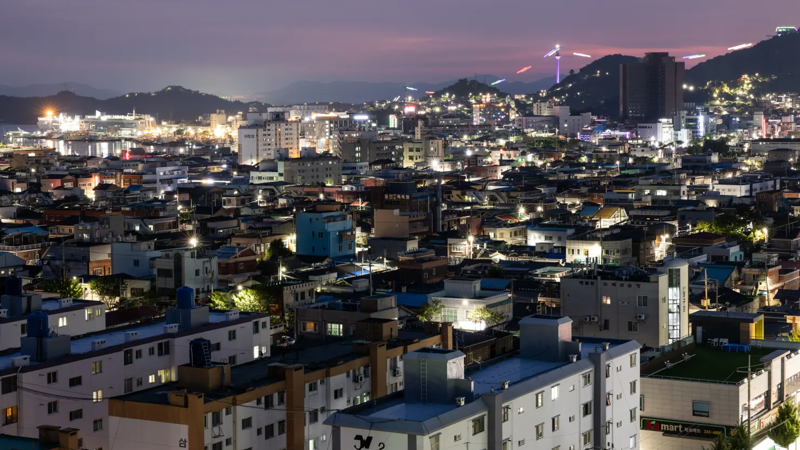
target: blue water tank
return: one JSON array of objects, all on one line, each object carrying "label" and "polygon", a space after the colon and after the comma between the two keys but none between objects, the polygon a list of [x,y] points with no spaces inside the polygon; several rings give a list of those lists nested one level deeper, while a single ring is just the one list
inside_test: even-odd
[{"label": "blue water tank", "polygon": [[194,289],[189,287],[184,286],[177,289],[176,293],[177,301],[177,309],[192,309],[195,305],[195,294]]},{"label": "blue water tank", "polygon": [[49,316],[40,310],[29,315],[27,319],[27,337],[47,337],[49,334]]},{"label": "blue water tank", "polygon": [[5,287],[5,292],[7,295],[18,296],[22,295],[22,287],[23,285],[21,277],[12,276],[6,278]]}]

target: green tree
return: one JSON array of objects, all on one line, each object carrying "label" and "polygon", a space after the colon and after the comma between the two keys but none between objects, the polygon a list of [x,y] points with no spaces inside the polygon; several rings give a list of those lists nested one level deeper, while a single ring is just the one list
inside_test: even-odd
[{"label": "green tree", "polygon": [[80,283],[74,279],[56,279],[54,280],[50,280],[43,282],[40,286],[45,291],[58,293],[60,297],[64,298],[83,299],[83,289]]},{"label": "green tree", "polygon": [[229,310],[235,307],[231,299],[231,293],[223,291],[215,291],[209,295],[209,305],[212,309],[225,310]]},{"label": "green tree", "polygon": [[245,288],[230,292],[214,292],[209,297],[209,304],[213,309],[228,310],[237,310],[245,312],[252,312],[268,314],[272,314],[275,304],[275,298],[273,292],[267,287],[258,285],[250,288]]},{"label": "green tree", "polygon": [[729,440],[726,436],[724,432],[717,436],[712,445],[709,447],[702,446],[703,450],[731,450],[731,444]]},{"label": "green tree", "polygon": [[777,416],[775,420],[776,425],[768,432],[769,436],[775,443],[784,448],[789,448],[789,445],[795,442],[800,436],[800,421],[797,408],[793,400],[787,400],[778,409]]},{"label": "green tree", "polygon": [[467,315],[467,319],[471,322],[476,323],[484,322],[487,328],[501,323],[505,320],[505,316],[490,309],[484,306],[470,310]]},{"label": "green tree", "polygon": [[504,272],[502,268],[496,265],[493,265],[488,268],[487,272],[487,276],[490,278],[503,278],[504,276]]},{"label": "green tree", "polygon": [[120,277],[112,276],[101,276],[94,279],[89,282],[89,289],[106,305],[106,309],[110,310],[115,308],[117,302],[117,299],[122,297],[125,289],[125,284]]},{"label": "green tree", "polygon": [[730,440],[730,446],[731,450],[748,450],[752,449],[752,442],[751,435],[746,423],[740,423],[732,432],[732,436]]},{"label": "green tree", "polygon": [[265,259],[270,260],[276,257],[287,257],[292,255],[293,253],[285,246],[284,241],[280,239],[276,239],[271,242],[265,254]]},{"label": "green tree", "polygon": [[417,318],[422,321],[426,322],[430,322],[436,319],[440,319],[443,311],[444,307],[440,300],[435,300],[424,303],[417,312]]}]

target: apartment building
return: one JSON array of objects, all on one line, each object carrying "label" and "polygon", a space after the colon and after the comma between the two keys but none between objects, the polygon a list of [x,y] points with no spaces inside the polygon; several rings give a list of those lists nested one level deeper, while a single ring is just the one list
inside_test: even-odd
[{"label": "apartment building", "polygon": [[287,120],[285,112],[270,112],[267,117],[260,116],[245,126],[240,126],[238,130],[238,164],[243,165],[256,165],[264,160],[273,160],[277,158],[279,149],[287,149],[289,156],[295,158],[299,156],[300,148],[300,122]]},{"label": "apartment building", "polygon": [[481,279],[453,277],[444,280],[444,289],[439,291],[428,294],[428,302],[439,301],[444,307],[441,317],[442,321],[452,323],[459,329],[472,330],[484,330],[488,325],[482,321],[473,321],[470,314],[472,310],[483,307],[499,314],[506,320],[510,320],[512,316],[512,302],[508,291],[493,291],[481,289]]},{"label": "apartment building", "polygon": [[168,192],[177,192],[179,184],[188,182],[188,166],[166,166],[164,167],[157,167],[143,174],[141,181],[142,185],[147,188],[152,188],[156,190],[157,194],[162,195]]},{"label": "apartment building", "polygon": [[[113,435],[108,413],[108,399],[170,383],[179,376],[178,367],[189,361],[189,342],[201,336],[212,342],[210,346],[214,360],[234,365],[247,363],[269,355],[269,317],[262,314],[232,312],[210,312],[207,306],[195,306],[193,290],[182,287],[178,292],[178,306],[167,310],[166,320],[79,336],[50,332],[48,315],[38,311],[27,317],[27,334],[20,338],[20,351],[0,355],[0,408],[2,415],[0,433],[33,438],[38,435],[37,426],[44,424],[81,429],[84,447],[90,449],[109,448],[109,437]],[[12,301],[24,303],[35,301],[30,295],[11,292]]]},{"label": "apartment building", "polygon": [[162,252],[155,249],[155,240],[146,240],[148,241],[130,242],[115,242],[111,243],[111,264],[112,274],[127,274],[136,277],[146,277],[155,274],[155,260],[161,256]]},{"label": "apartment building", "polygon": [[540,243],[547,244],[551,244],[555,246],[566,246],[568,236],[574,235],[575,229],[571,228],[539,227],[529,227],[526,228],[527,232],[527,246],[535,246]]},{"label": "apartment building", "polygon": [[352,217],[339,211],[322,211],[320,212],[303,212],[297,214],[297,254],[302,255],[326,256],[335,259],[355,258],[355,231]]},{"label": "apartment building", "polygon": [[668,344],[689,335],[688,302],[688,262],[678,259],[667,261],[652,271],[645,271],[630,267],[601,270],[589,270],[561,278],[561,312],[573,319],[576,332],[582,335],[601,338],[635,339],[643,345],[654,347]]},{"label": "apartment building", "polygon": [[204,450],[263,448],[295,450],[319,450],[331,445],[330,427],[323,423],[334,412],[404,389],[403,358],[416,349],[433,347],[452,348],[452,327],[448,324],[431,324],[423,330],[399,330],[396,320],[384,323],[359,323],[357,334],[369,336],[367,340],[339,340],[305,348],[287,360],[283,354],[229,369],[226,365],[197,366],[190,364],[179,367],[178,382],[111,400],[109,406],[113,430],[112,443],[115,450],[137,450],[147,445]]},{"label": "apartment building", "polygon": [[376,209],[374,212],[374,236],[380,238],[390,237],[393,238],[406,238],[416,236],[423,236],[430,232],[429,214],[420,212],[402,212],[398,209]]},{"label": "apartment building", "polygon": [[312,185],[321,184],[330,186],[333,185],[340,185],[343,181],[342,174],[341,159],[329,156],[317,156],[311,157],[296,158],[285,160],[283,168],[283,181],[290,183],[301,185]]},{"label": "apartment building", "polygon": [[331,415],[324,423],[332,427],[330,449],[364,448],[432,450],[450,448],[505,450],[516,448],[553,449],[639,449],[639,344],[634,341],[573,340],[570,320],[566,317],[535,315],[520,320],[520,355],[465,370],[465,354],[458,350],[434,348],[422,348],[406,355],[403,360],[406,389],[365,404],[355,405]]},{"label": "apartment building", "polygon": [[205,255],[194,248],[177,248],[162,251],[160,257],[155,259],[154,265],[156,273],[156,288],[162,296],[175,289],[186,286],[196,290],[199,297],[203,298],[219,286],[218,256],[214,255]]}]

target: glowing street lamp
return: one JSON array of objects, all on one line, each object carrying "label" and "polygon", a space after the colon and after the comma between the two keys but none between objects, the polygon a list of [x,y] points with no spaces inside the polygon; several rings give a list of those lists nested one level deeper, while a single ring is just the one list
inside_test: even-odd
[{"label": "glowing street lamp", "polygon": [[195,248],[196,248],[198,244],[198,239],[195,237],[193,237],[189,239],[189,243],[190,247]]}]

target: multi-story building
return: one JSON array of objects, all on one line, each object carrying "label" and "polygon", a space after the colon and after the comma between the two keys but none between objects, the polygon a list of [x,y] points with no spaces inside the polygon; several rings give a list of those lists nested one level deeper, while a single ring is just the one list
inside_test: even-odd
[{"label": "multi-story building", "polygon": [[296,320],[299,326],[299,335],[314,338],[338,337],[369,338],[370,331],[366,331],[368,335],[363,334],[369,327],[357,331],[357,323],[380,325],[387,323],[396,322],[398,318],[397,298],[393,295],[372,295],[364,298],[357,302],[349,302],[341,301],[317,303],[302,306],[295,309]]},{"label": "multi-story building", "polygon": [[566,317],[535,315],[520,320],[520,355],[471,369],[466,368],[465,354],[456,349],[422,348],[403,357],[406,384],[403,391],[337,412],[324,422],[331,427],[331,449],[357,448],[434,450],[448,448],[503,450],[515,448],[557,449],[639,449],[639,344],[634,341],[573,340],[570,320]]},{"label": "multi-story building", "polygon": [[419,235],[423,236],[431,231],[429,220],[429,214],[418,212],[402,212],[398,209],[376,209],[374,212],[374,236],[379,238],[384,237],[405,238]]},{"label": "multi-story building", "polygon": [[422,248],[401,252],[396,254],[397,260],[397,266],[400,273],[400,278],[403,283],[412,284],[433,284],[438,283],[445,279],[448,274],[447,260],[447,256],[436,256],[435,251],[430,249]]},{"label": "multi-story building", "polygon": [[446,278],[444,282],[444,290],[430,293],[427,298],[429,302],[440,301],[444,308],[441,314],[441,321],[452,323],[458,328],[468,330],[484,330],[489,324],[472,315],[472,311],[479,308],[486,308],[500,316],[505,321],[510,320],[512,315],[512,303],[509,292],[504,290],[500,291],[485,290],[481,289],[481,279],[463,278]]},{"label": "multi-story building", "polygon": [[664,118],[673,118],[677,112],[683,110],[683,83],[685,66],[684,62],[676,62],[674,58],[665,53],[646,53],[645,57],[634,63],[622,64],[620,69],[620,117],[624,120],[630,120],[638,122],[654,122]]},{"label": "multi-story building", "polygon": [[147,173],[142,176],[142,185],[146,187],[155,189],[158,194],[162,195],[168,192],[177,192],[179,183],[184,183],[188,181],[188,167],[184,166],[168,166],[164,167],[158,167]]},{"label": "multi-story building", "polygon": [[200,298],[205,298],[209,293],[218,288],[219,273],[218,268],[218,259],[216,255],[205,255],[195,248],[175,248],[161,251],[160,257],[154,259],[154,266],[156,273],[156,290],[163,295],[183,286],[191,287],[195,290]]},{"label": "multi-story building", "polygon": [[[356,324],[358,340],[336,340],[295,352],[288,362],[285,358],[289,353],[230,368],[226,365],[187,364],[178,368],[178,382],[114,399],[109,402],[109,413],[114,424],[113,448],[117,450],[137,450],[146,445],[204,450],[261,448],[297,450],[323,450],[334,438],[329,427],[323,423],[334,412],[400,391],[404,388],[403,359],[408,353],[420,348],[436,347],[453,348],[452,327],[447,324],[431,324],[422,330],[399,330],[397,321],[370,321]],[[189,347],[182,350],[188,355]]]},{"label": "multi-story building", "polygon": [[340,185],[343,181],[342,174],[341,159],[337,157],[325,156],[315,156],[317,157],[294,158],[283,161],[283,181],[290,183],[302,185],[313,185],[317,184],[332,185]]},{"label": "multi-story building", "polygon": [[688,262],[681,260],[671,260],[652,271],[645,271],[626,266],[615,270],[588,270],[561,278],[561,312],[573,319],[576,332],[586,336],[609,338],[635,339],[645,345],[653,347],[669,344],[689,335],[688,305],[689,287]]},{"label": "multi-story building", "polygon": [[300,122],[287,120],[285,112],[271,112],[266,116],[259,114],[252,118],[248,115],[249,124],[245,126],[240,126],[238,130],[238,163],[242,165],[255,165],[265,160],[272,160],[277,158],[279,149],[287,149],[290,157],[294,158],[299,157],[300,147]]},{"label": "multi-story building", "polygon": [[736,197],[752,197],[761,192],[776,191],[780,186],[780,181],[775,179],[764,179],[753,177],[738,177],[736,178],[729,178],[721,179],[712,186],[712,189],[717,191],[722,195],[728,195]]},{"label": "multi-story building", "polygon": [[[213,359],[233,365],[247,363],[269,355],[269,317],[262,314],[233,312],[210,312],[207,306],[195,306],[191,288],[182,288],[178,294],[178,307],[168,309],[166,320],[130,327],[79,336],[50,331],[48,315],[41,312],[30,314],[27,319],[27,334],[20,338],[20,350],[0,356],[0,407],[3,419],[0,431],[4,434],[29,437],[38,436],[38,425],[51,425],[83,430],[83,448],[109,448],[109,437],[113,436],[115,427],[109,420],[108,399],[169,383],[181,375],[177,368],[189,361],[189,342],[202,336],[210,340]],[[14,302],[23,303],[34,302],[33,294],[21,294],[21,288],[6,294]],[[88,315],[74,320],[89,320]]]},{"label": "multi-story building", "polygon": [[347,260],[355,258],[355,231],[352,216],[338,211],[327,211],[323,212],[298,212],[297,217],[297,254],[304,255],[326,256],[335,259]]},{"label": "multi-story building", "polygon": [[427,137],[422,139],[404,143],[403,150],[403,167],[413,168],[418,165],[421,167],[427,167],[434,170],[441,170],[441,165],[444,160],[444,140],[430,137]]}]

